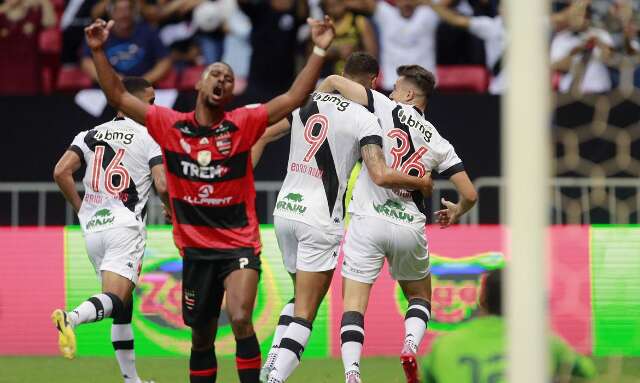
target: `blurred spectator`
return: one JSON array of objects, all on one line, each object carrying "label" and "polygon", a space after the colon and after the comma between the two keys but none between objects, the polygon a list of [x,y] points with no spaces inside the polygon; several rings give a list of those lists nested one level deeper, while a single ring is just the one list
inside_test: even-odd
[{"label": "blurred spectator", "polygon": [[241,9],[250,19],[252,26],[250,41],[252,49],[248,81],[248,88],[245,95],[238,102],[248,103],[267,100],[286,91],[293,81],[295,70],[295,54],[298,44],[297,39],[298,29],[305,24],[308,13],[308,5],[306,0],[240,0],[239,5]]},{"label": "blurred spectator", "polygon": [[502,65],[505,48],[505,27],[501,16],[491,17],[484,16],[472,17],[459,14],[448,8],[440,4],[436,4],[431,0],[422,0],[427,4],[431,5],[432,9],[438,14],[443,21],[451,25],[469,30],[472,34],[484,40],[486,61],[486,66],[492,74],[492,79],[489,88],[490,93],[495,94],[501,94],[505,88],[505,77]]},{"label": "blurred spectator", "polygon": [[55,26],[56,20],[55,13],[49,0],[6,0],[0,7],[0,92],[6,94],[31,94],[38,93],[41,89],[41,65],[39,53],[38,37],[41,29]]},{"label": "blurred spectator", "polygon": [[81,48],[84,41],[84,28],[90,24],[92,20],[91,15],[92,10],[99,0],[70,0],[67,4],[61,19],[60,26],[63,38],[62,47],[61,62],[65,64],[76,64],[81,53]]},{"label": "blurred spectator", "polygon": [[613,44],[612,38],[607,31],[591,26],[591,8],[586,1],[577,0],[581,6],[572,7],[568,20],[568,29],[559,32],[553,39],[551,45],[551,57],[552,69],[561,73],[559,88],[560,92],[578,91],[582,93],[596,93],[609,91],[612,87],[608,69],[606,64],[609,58]]},{"label": "blurred spectator", "polygon": [[379,54],[375,32],[370,22],[365,16],[357,15],[352,12],[347,10],[344,0],[322,0],[321,4],[323,12],[333,20],[336,30],[336,36],[330,48],[327,53],[326,63],[323,72],[323,76],[327,76],[333,74],[342,74],[346,59],[350,54],[356,51],[363,51],[375,57]]},{"label": "blurred spectator", "polygon": [[373,19],[378,29],[380,44],[380,60],[382,72],[382,88],[387,91],[391,90],[397,78],[396,67],[407,64],[418,64],[434,73],[436,68],[436,52],[435,41],[436,29],[439,22],[438,17],[432,9],[425,5],[420,5],[420,0],[396,0],[396,6],[392,5],[383,0],[348,0],[347,4],[350,8],[360,10],[373,15]]},{"label": "blurred spectator", "polygon": [[[142,9],[142,13],[146,20],[159,26],[160,37],[164,44],[170,48],[175,60],[190,62],[200,64],[209,64],[220,60],[223,54],[226,25],[226,21],[237,7],[235,0],[219,0],[215,1],[203,0],[147,0]],[[198,58],[200,53],[202,57],[202,62]]]},{"label": "blurred spectator", "polygon": [[[438,26],[436,34],[437,60],[437,65],[484,65],[485,60],[484,42],[479,38],[470,33],[468,29],[459,27],[442,21]],[[494,17],[496,13],[494,6],[489,0],[441,0],[439,4],[448,7],[452,10],[462,15],[470,17],[477,16],[483,16]]]},{"label": "blurred spectator", "polygon": [[[109,4],[109,11],[111,18],[115,22],[105,46],[105,52],[115,70],[123,76],[142,76],[150,82],[154,83],[162,79],[171,68],[171,60],[168,56],[167,50],[159,39],[157,32],[145,23],[136,21],[136,4],[134,0],[112,0]],[[96,70],[92,60],[90,50],[85,43],[81,65],[83,70],[95,80],[97,80]]]},{"label": "blurred spectator", "polygon": [[[480,373],[486,382],[503,382],[506,375],[506,330],[502,312],[502,270],[495,270],[488,273],[483,279],[479,300],[480,315],[460,328],[438,338],[432,348],[424,363],[425,373],[425,383],[471,383],[480,381]],[[596,368],[591,360],[578,354],[563,340],[555,335],[550,338],[550,372],[554,377],[554,381],[569,381],[570,376],[589,378],[596,376]]]}]

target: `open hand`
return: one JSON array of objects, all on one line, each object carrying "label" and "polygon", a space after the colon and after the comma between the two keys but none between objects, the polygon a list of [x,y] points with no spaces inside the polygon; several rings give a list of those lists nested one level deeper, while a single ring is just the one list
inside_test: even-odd
[{"label": "open hand", "polygon": [[460,209],[458,205],[443,198],[442,197],[441,202],[445,207],[445,209],[440,210],[434,213],[441,228],[446,228],[453,224],[458,222],[460,214]]},{"label": "open hand", "polygon": [[92,24],[85,28],[85,35],[87,43],[90,49],[94,50],[102,48],[107,40],[109,36],[109,32],[114,24],[113,20],[106,22],[101,19],[96,19]]},{"label": "open hand", "polygon": [[323,49],[327,49],[329,47],[335,36],[335,29],[332,20],[326,15],[322,21],[310,18],[307,19],[307,22],[311,28],[312,40],[316,46]]}]

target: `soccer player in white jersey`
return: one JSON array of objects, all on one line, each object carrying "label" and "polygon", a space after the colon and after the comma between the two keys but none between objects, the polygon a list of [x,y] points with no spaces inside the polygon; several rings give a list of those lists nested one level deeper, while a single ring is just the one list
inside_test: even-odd
[{"label": "soccer player in white jersey", "polygon": [[[141,383],[136,370],[131,322],[132,314],[132,292],[138,280],[141,269],[146,237],[144,220],[145,208],[153,180],[156,190],[166,203],[166,185],[160,148],[149,135],[145,127],[124,116],[120,111],[115,119],[89,130],[80,132],[58,162],[54,171],[55,180],[67,200],[77,212],[84,235],[88,255],[102,284],[102,293],[93,296],[68,313],[58,308],[53,312],[52,319],[59,333],[59,344],[62,354],[71,360],[75,355],[76,347],[74,328],[82,324],[100,321],[109,317],[113,318],[111,339],[125,383]],[[126,78],[123,82],[129,93],[152,105],[155,97],[152,85],[142,78]],[[83,163],[87,165],[83,180],[85,191],[83,200],[76,189],[73,175]]]},{"label": "soccer player in white jersey", "polygon": [[[287,271],[294,277],[295,289],[295,305],[287,320],[281,320],[279,330],[262,372],[262,380],[268,372],[268,383],[279,383],[287,380],[297,366],[310,335],[317,310],[329,287],[338,257],[338,248],[343,235],[344,203],[347,181],[352,168],[361,156],[371,178],[377,186],[384,187],[416,190],[420,193],[431,194],[430,174],[414,177],[392,169],[386,166],[382,147],[381,128],[375,116],[362,106],[339,95],[317,92],[312,94],[307,104],[295,111],[290,118],[273,127],[272,135],[290,128],[291,144],[286,177],[278,196],[274,213],[275,232]],[[370,74],[378,72],[377,61],[372,68],[369,61],[363,62],[357,59],[346,62],[345,72],[350,76],[370,78]]]},{"label": "soccer player in white jersey", "polygon": [[[400,357],[408,383],[418,383],[416,353],[426,330],[430,316],[431,285],[429,256],[425,230],[426,217],[423,198],[410,191],[382,189],[372,182],[368,169],[363,169],[358,178],[350,206],[351,222],[343,244],[344,260],[342,269],[344,310],[341,325],[341,349],[347,383],[360,383],[360,359],[364,336],[364,317],[371,288],[378,276],[386,258],[390,266],[391,276],[398,281],[409,303],[405,318],[405,337]],[[424,117],[428,99],[433,90],[435,82],[433,74],[418,65],[400,66],[397,71],[399,77],[389,98],[358,83],[339,76],[329,76],[318,89],[327,92],[338,91],[347,98],[370,107],[381,123],[383,131],[383,146],[387,165],[404,173],[421,176],[433,169],[452,181],[460,195],[460,201],[456,204],[442,199],[446,209],[436,212],[441,227],[446,227],[455,222],[476,203],[476,191],[453,147]]]}]

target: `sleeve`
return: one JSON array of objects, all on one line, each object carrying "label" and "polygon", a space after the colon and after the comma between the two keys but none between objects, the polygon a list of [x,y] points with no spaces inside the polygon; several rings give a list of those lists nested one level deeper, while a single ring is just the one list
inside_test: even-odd
[{"label": "sleeve", "polygon": [[469,29],[470,33],[480,38],[485,40],[490,38],[494,31],[494,22],[491,17],[483,16],[478,17],[470,17]]},{"label": "sleeve", "polygon": [[360,128],[358,132],[358,139],[361,147],[369,144],[373,144],[378,145],[382,148],[382,130],[378,122],[376,117],[372,114],[366,113],[368,115],[362,118],[358,119],[361,123]]},{"label": "sleeve", "polygon": [[71,144],[67,150],[71,151],[77,154],[81,160],[82,163],[85,164],[85,157],[84,155],[87,150],[88,152],[88,147],[84,141],[87,131],[84,131],[77,134],[74,138]]},{"label": "sleeve", "polygon": [[249,142],[251,146],[262,136],[266,129],[268,124],[268,114],[266,106],[263,104],[251,104],[253,105],[248,105],[239,109],[243,116],[242,124],[241,128],[243,132],[244,137],[248,138]]},{"label": "sleeve", "polygon": [[439,145],[441,150],[439,150],[440,157],[437,165],[436,170],[440,175],[446,178],[449,178],[455,174],[464,171],[465,169],[461,159],[457,155],[453,146],[445,139],[441,137],[441,142]]},{"label": "sleeve", "polygon": [[175,120],[176,112],[168,108],[155,105],[151,105],[148,109],[145,118],[145,125],[150,135],[161,148],[163,145],[164,131],[170,127],[171,123]]},{"label": "sleeve", "polygon": [[148,147],[149,151],[148,152],[148,159],[149,169],[153,168],[154,166],[162,164],[162,152],[160,147],[150,136],[148,139],[149,142]]},{"label": "sleeve", "polygon": [[561,34],[556,35],[552,41],[550,49],[550,58],[551,62],[555,62],[560,60],[566,57],[569,53],[573,46],[563,33],[559,33]]},{"label": "sleeve", "polygon": [[394,7],[385,0],[377,0],[377,4],[373,16],[374,20],[379,26],[389,21],[389,17],[394,10]]}]

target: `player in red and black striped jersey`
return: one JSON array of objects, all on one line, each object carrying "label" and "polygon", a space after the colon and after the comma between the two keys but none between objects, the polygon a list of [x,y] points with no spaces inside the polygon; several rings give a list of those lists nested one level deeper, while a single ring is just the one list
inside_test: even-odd
[{"label": "player in red and black striped jersey", "polygon": [[227,112],[223,110],[233,97],[234,73],[226,63],[215,63],[207,67],[196,87],[198,93],[195,110],[190,113],[181,113],[162,107],[150,107],[127,93],[102,49],[113,23],[98,20],[85,29],[87,42],[92,53],[99,80],[110,104],[148,128],[150,134],[159,144],[163,152],[174,227],[174,238],[183,258],[183,319],[192,329],[192,349],[190,361],[190,383],[215,382],[217,366],[214,345],[217,323],[223,296],[226,291],[227,311],[237,343],[236,362],[241,383],[257,382],[260,365],[260,349],[251,321],[260,269],[260,241],[255,210],[255,196],[250,151],[267,126],[281,120],[301,104],[313,89],[323,65],[325,50],[334,38],[332,22],[327,18],[322,21],[309,19],[315,48],[307,63],[287,92],[264,104],[243,107]]}]

